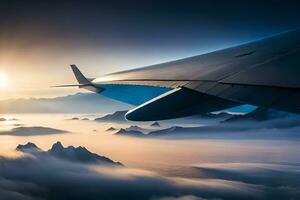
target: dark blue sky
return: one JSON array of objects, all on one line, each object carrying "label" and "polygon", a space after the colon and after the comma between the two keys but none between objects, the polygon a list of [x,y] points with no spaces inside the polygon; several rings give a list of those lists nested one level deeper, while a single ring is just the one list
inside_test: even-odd
[{"label": "dark blue sky", "polygon": [[75,40],[92,45],[102,45],[110,47],[128,46],[168,50],[170,48],[184,48],[188,51],[206,48],[210,49],[223,45],[230,45],[240,41],[251,40],[255,38],[300,26],[300,2],[291,0],[285,1],[281,0],[265,1],[249,0],[237,1],[204,0],[162,1],[149,0],[127,1],[75,1],[15,1],[7,0],[6,3],[1,2],[1,16],[0,25],[4,35],[22,35],[23,39],[28,39],[36,41],[43,40],[49,40],[53,42],[63,42],[71,46]]}]

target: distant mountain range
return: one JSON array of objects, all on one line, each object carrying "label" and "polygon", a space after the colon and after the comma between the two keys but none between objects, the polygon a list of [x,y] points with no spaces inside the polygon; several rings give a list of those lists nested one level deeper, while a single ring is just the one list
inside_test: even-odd
[{"label": "distant mountain range", "polygon": [[[226,120],[236,115],[224,112],[219,112],[221,113],[208,113],[190,116],[189,117],[181,118],[179,120],[183,119],[188,120],[209,120],[213,119]],[[120,110],[122,111],[117,111],[111,114],[108,114],[102,117],[96,118],[95,121],[104,122],[126,122],[125,115],[128,111],[129,110]],[[160,123],[156,122],[154,122],[149,126],[155,127],[159,127],[161,126]],[[178,119],[173,119],[176,120]]]},{"label": "distant mountain range", "polygon": [[[276,110],[261,108],[257,108],[257,109],[249,113],[242,115],[233,115],[224,113],[216,114],[210,114],[206,115],[211,119],[219,118],[226,119],[212,125],[198,126],[194,127],[176,126],[150,131],[145,131],[141,128],[137,126],[133,128],[120,129],[115,135],[149,138],[155,137],[174,138],[185,138],[189,137],[210,138],[228,138],[230,137],[243,139],[244,138],[293,138],[300,137],[297,131],[287,132],[291,128],[300,128],[300,115],[293,114]],[[193,119],[201,120],[205,117],[202,115],[193,116]],[[273,134],[273,131],[259,131],[267,129],[272,130],[282,130]],[[254,131],[249,135],[249,130]]]},{"label": "distant mountain range", "polygon": [[53,144],[52,148],[47,151],[43,151],[39,148],[33,143],[28,142],[28,143],[24,145],[20,145],[20,143],[16,148],[16,150],[19,151],[27,153],[40,155],[45,156],[51,156],[64,160],[73,161],[71,162],[88,163],[93,163],[97,164],[108,165],[123,166],[123,164],[119,162],[115,162],[112,160],[104,156],[100,156],[87,150],[85,147],[80,147],[82,146],[76,147],[72,146],[64,147],[63,146],[60,142]]},{"label": "distant mountain range", "polygon": [[5,135],[22,136],[27,136],[44,135],[59,134],[63,133],[67,133],[67,131],[63,130],[46,127],[36,126],[32,127],[17,127],[10,130],[4,131],[0,131],[0,135]]},{"label": "distant mountain range", "polygon": [[0,100],[0,113],[106,113],[113,112],[117,110],[129,110],[130,106],[107,98],[98,94],[92,93],[76,93],[78,94],[64,96],[53,98],[38,98],[20,99],[16,99]]}]

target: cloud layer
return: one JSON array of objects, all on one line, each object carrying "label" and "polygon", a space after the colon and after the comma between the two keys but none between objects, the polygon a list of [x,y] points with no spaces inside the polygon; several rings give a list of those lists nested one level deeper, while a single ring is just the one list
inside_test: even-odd
[{"label": "cloud layer", "polygon": [[214,199],[288,199],[292,198],[296,199],[300,197],[300,176],[299,169],[300,165],[293,163],[269,164],[253,163],[204,164],[189,168],[185,176],[179,176],[168,177],[147,171],[132,169],[121,167],[102,167],[98,165],[74,162],[57,158],[47,154],[24,154],[24,156],[16,158],[0,158],[0,196],[5,199],[22,200],[33,200],[48,199],[65,200],[70,199],[75,200],[84,199],[88,200],[109,199],[128,199],[132,200],[137,199],[141,200],[145,199],[154,200],[191,200]]}]

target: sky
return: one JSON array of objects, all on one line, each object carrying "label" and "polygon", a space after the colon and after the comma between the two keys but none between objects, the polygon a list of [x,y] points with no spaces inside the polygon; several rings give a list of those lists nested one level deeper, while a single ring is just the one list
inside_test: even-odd
[{"label": "sky", "polygon": [[10,85],[0,88],[0,99],[27,97],[51,97],[64,95],[81,91],[76,88],[72,89],[50,88],[54,85],[76,83],[69,68],[69,64],[77,64],[88,77],[97,77],[108,73],[145,66],[204,53],[236,45],[258,39],[266,36],[300,27],[300,2],[293,0],[285,1],[281,0],[265,1],[251,0],[237,1],[197,0],[173,1],[141,0],[137,1],[118,1],[114,0],[106,1],[34,1],[2,0],[0,10],[0,82],[6,82]]}]

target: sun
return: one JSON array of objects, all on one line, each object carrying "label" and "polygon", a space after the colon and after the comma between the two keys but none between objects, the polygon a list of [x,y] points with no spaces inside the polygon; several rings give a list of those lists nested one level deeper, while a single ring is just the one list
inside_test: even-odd
[{"label": "sun", "polygon": [[6,73],[2,72],[0,72],[0,89],[4,89],[8,87],[8,78]]}]

